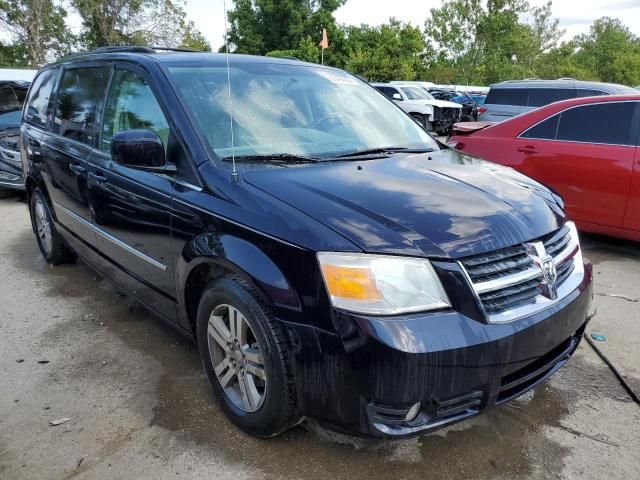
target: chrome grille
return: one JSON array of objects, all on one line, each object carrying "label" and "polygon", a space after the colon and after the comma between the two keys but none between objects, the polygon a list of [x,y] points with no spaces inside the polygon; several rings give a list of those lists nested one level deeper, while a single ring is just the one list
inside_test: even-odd
[{"label": "chrome grille", "polygon": [[[493,322],[504,322],[545,307],[568,293],[577,286],[576,282],[583,272],[582,262],[576,230],[572,223],[568,223],[556,231],[533,241],[492,252],[473,256],[462,259],[460,263],[466,272],[469,280],[488,319]],[[540,262],[539,251],[545,254],[543,260],[554,266],[555,280],[546,277]],[[554,288],[549,288],[552,282]]]}]

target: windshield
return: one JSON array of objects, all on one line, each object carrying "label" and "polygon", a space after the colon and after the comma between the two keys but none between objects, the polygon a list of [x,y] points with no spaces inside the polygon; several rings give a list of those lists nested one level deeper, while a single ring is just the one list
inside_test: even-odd
[{"label": "windshield", "polygon": [[[233,143],[236,157],[268,155],[295,155],[323,159],[327,159],[354,152],[378,148],[399,147],[437,149],[437,144],[427,133],[391,102],[365,83],[342,71],[320,67],[271,63],[235,63],[231,60],[230,72],[231,86],[231,110],[233,114]],[[226,64],[205,64],[178,66],[172,64],[167,69],[174,86],[211,150],[219,157],[227,158],[232,155],[230,107]]]},{"label": "windshield", "polygon": [[26,88],[0,87],[0,128],[19,125],[21,116],[22,107],[26,96],[27,90]]},{"label": "windshield", "polygon": [[421,88],[417,87],[402,87],[402,90],[405,94],[410,100],[425,100],[425,99],[429,100],[434,99],[428,92]]}]

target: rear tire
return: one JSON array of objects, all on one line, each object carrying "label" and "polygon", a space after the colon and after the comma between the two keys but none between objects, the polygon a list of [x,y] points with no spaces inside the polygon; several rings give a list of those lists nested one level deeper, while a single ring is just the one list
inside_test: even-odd
[{"label": "rear tire", "polygon": [[476,120],[470,115],[465,114],[461,116],[460,121],[461,122],[472,122]]},{"label": "rear tire", "polygon": [[273,437],[294,426],[300,417],[296,407],[296,396],[291,355],[287,343],[285,334],[280,325],[273,317],[268,307],[262,303],[252,286],[237,275],[228,275],[212,283],[204,292],[199,303],[197,317],[197,339],[203,367],[218,401],[226,415],[243,431],[260,438]]},{"label": "rear tire", "polygon": [[72,263],[76,258],[75,254],[56,230],[46,199],[40,190],[36,189],[32,193],[30,201],[30,211],[31,219],[38,246],[42,255],[47,263],[54,265],[58,265],[66,263]]}]

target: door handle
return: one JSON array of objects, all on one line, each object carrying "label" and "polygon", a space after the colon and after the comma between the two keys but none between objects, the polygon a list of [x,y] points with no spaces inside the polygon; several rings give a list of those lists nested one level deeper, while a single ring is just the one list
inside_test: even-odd
[{"label": "door handle", "polygon": [[524,146],[517,149],[518,152],[533,154],[538,152],[538,151],[535,147],[528,145],[526,146]]},{"label": "door handle", "polygon": [[31,159],[31,160],[36,162],[40,161],[41,157],[42,157],[41,144],[30,139],[27,143],[27,154]]},{"label": "door handle", "polygon": [[85,172],[86,170],[84,166],[82,164],[78,163],[73,163],[69,165],[69,169],[77,175],[79,175]]},{"label": "door handle", "polygon": [[89,175],[90,179],[94,181],[94,182],[98,184],[102,184],[106,182],[107,178],[100,172],[90,172]]}]

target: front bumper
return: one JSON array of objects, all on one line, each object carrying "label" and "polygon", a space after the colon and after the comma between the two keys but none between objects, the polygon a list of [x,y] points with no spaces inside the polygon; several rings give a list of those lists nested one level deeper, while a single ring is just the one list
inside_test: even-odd
[{"label": "front bumper", "polygon": [[[583,281],[572,293],[549,308],[513,322],[502,324],[488,324],[456,311],[423,314],[389,318],[357,316],[337,311],[332,314],[338,334],[294,323],[282,322],[288,332],[296,359],[296,382],[300,407],[303,413],[339,430],[375,437],[400,437],[434,430],[460,421],[521,395],[557,371],[572,355],[583,335],[592,296],[591,266],[587,264]],[[404,420],[408,412],[418,401],[421,405],[418,416],[411,421]]]},{"label": "front bumper", "polygon": [[[20,156],[20,152],[12,152],[0,147],[0,188],[5,189],[25,190],[25,183],[21,163],[19,162]],[[7,158],[9,154],[13,155],[9,158]]]}]

